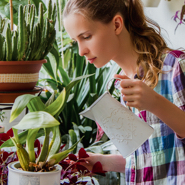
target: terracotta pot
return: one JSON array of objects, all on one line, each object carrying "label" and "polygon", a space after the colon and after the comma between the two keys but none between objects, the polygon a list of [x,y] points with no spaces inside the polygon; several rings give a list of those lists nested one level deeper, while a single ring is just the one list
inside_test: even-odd
[{"label": "terracotta pot", "polygon": [[31,61],[0,61],[0,92],[7,91],[16,91],[29,90],[33,90],[38,80],[39,76],[39,72],[43,63],[44,63],[48,62],[44,59],[45,60]]},{"label": "terracotta pot", "polygon": [[34,88],[33,90],[21,91],[4,92],[0,92],[0,103],[14,103],[15,99],[19,96],[25,94],[31,94],[35,95],[37,93],[41,92],[43,89],[39,87],[34,87]]}]

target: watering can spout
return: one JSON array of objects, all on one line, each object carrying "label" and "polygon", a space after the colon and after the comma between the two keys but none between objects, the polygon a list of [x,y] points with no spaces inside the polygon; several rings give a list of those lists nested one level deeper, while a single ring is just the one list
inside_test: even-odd
[{"label": "watering can spout", "polygon": [[92,110],[89,108],[87,108],[87,109],[79,113],[81,115],[95,121],[95,120]]}]

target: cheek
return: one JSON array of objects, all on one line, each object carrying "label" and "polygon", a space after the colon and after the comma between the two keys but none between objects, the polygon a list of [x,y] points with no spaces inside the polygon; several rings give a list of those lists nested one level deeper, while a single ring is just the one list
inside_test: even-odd
[{"label": "cheek", "polygon": [[99,52],[104,52],[102,53],[107,52],[107,55],[111,50],[113,49],[111,49],[113,45],[114,45],[112,41],[114,40],[110,39],[108,39],[110,38],[105,35],[102,36],[98,38],[97,37],[96,44],[96,51]]}]

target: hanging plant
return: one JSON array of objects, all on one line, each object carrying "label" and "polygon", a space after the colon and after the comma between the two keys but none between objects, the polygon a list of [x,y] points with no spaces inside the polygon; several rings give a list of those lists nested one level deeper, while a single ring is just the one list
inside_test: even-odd
[{"label": "hanging plant", "polygon": [[[172,17],[175,22],[178,22],[177,27],[176,25],[175,31],[175,33],[179,25],[184,24],[185,24],[185,2],[184,0],[184,4],[181,9],[181,10],[176,11],[175,15]],[[180,17],[179,15],[180,12]]]}]

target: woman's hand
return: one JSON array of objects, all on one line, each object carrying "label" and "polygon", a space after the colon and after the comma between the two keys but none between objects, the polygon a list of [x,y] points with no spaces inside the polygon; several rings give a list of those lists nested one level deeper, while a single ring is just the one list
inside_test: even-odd
[{"label": "woman's hand", "polygon": [[152,109],[155,103],[156,106],[156,103],[158,95],[154,90],[149,87],[143,82],[141,80],[135,79],[131,79],[125,75],[114,75],[115,78],[119,78],[124,79],[120,82],[122,97],[125,102],[126,100],[126,105],[130,107],[134,107],[138,109],[139,110],[147,110],[152,112]]},{"label": "woman's hand", "polygon": [[82,165],[86,167],[89,171],[92,171],[93,165],[97,162],[99,161],[102,165],[103,170],[106,171],[108,171],[104,169],[107,169],[106,162],[104,165],[104,160],[105,156],[102,154],[96,154],[88,152],[87,154],[90,156],[86,158],[85,159],[86,162],[81,162]]}]

